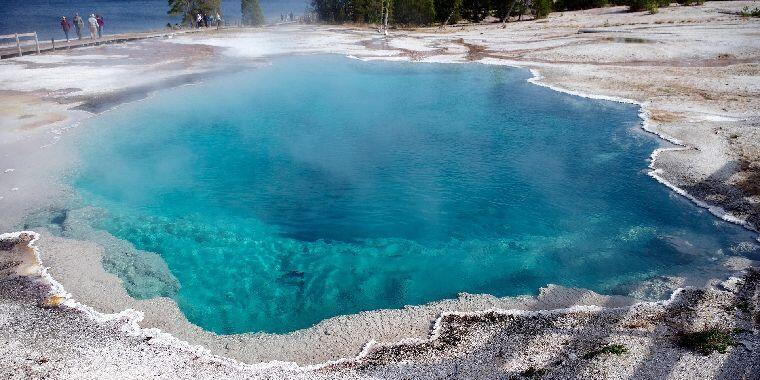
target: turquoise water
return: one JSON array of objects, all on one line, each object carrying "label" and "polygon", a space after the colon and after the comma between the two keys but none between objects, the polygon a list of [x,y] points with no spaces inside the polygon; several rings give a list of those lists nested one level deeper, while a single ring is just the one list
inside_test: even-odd
[{"label": "turquoise water", "polygon": [[735,253],[738,242],[754,240],[749,232],[719,220],[672,193],[645,174],[648,156],[659,142],[639,130],[636,106],[571,97],[526,82],[527,71],[493,66],[362,62],[331,56],[277,58],[269,66],[220,77],[202,85],[163,91],[145,101],[126,105],[94,119],[83,127],[82,165],[72,180],[82,203],[98,210],[86,222],[132,243],[137,249],[160,254],[180,287],[147,289],[117,265],[109,268],[127,280],[127,290],[142,297],[170,295],[191,321],[215,333],[286,332],[307,327],[332,316],[380,308],[394,308],[457,296],[458,292],[488,293],[500,296],[534,293],[549,282],[616,293],[627,284],[658,275],[679,273],[711,264],[714,260]]}]

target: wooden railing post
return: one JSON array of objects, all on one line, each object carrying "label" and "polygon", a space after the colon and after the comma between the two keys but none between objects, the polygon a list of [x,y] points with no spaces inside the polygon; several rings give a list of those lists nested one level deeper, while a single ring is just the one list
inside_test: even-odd
[{"label": "wooden railing post", "polygon": [[40,54],[40,50],[38,38],[36,31],[35,30],[34,35],[36,47],[36,51],[38,55]]},{"label": "wooden railing post", "polygon": [[18,52],[18,56],[21,57],[22,55],[22,50],[20,46],[20,42],[19,37],[17,32],[15,35],[15,39],[17,44]]}]

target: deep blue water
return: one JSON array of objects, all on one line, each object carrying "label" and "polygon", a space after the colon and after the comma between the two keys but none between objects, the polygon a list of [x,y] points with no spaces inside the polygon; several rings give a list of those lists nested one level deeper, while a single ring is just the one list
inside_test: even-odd
[{"label": "deep blue water", "polygon": [[[23,33],[37,31],[39,38],[48,41],[52,38],[59,39],[65,38],[59,24],[60,17],[65,16],[71,20],[75,12],[79,12],[84,18],[91,13],[99,13],[104,17],[106,34],[154,30],[164,28],[167,23],[176,23],[180,21],[179,17],[168,16],[166,13],[169,9],[167,0],[0,0],[0,34]],[[308,5],[307,0],[258,0],[265,15],[270,20],[278,19],[281,13],[293,12],[295,14],[302,14]],[[239,20],[241,16],[239,0],[222,0],[222,14],[228,21]]]},{"label": "deep blue water", "polygon": [[[457,296],[457,292],[488,293],[500,296],[534,293],[549,282],[616,293],[625,284],[658,275],[673,274],[711,265],[740,242],[754,239],[748,231],[718,220],[645,175],[648,156],[659,141],[640,131],[636,106],[573,97],[527,83],[527,71],[491,66],[362,62],[331,56],[277,58],[270,66],[220,77],[206,84],[163,91],[145,101],[126,105],[91,120],[83,126],[82,165],[72,181],[83,203],[105,211],[85,221],[145,250],[160,254],[182,287],[173,296],[192,322],[218,333],[262,331],[285,332],[310,326],[331,316],[381,308],[394,308]],[[129,292],[145,296],[167,294],[160,283],[153,289],[128,280]],[[136,276],[117,267],[111,269],[127,279]]]}]

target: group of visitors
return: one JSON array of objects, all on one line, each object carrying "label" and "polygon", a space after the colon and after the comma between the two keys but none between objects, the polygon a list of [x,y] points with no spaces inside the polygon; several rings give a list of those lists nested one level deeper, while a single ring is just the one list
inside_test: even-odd
[{"label": "group of visitors", "polygon": [[[91,39],[102,38],[102,36],[104,25],[104,20],[101,15],[92,13],[87,20]],[[78,39],[82,40],[82,30],[84,29],[85,23],[84,19],[76,12],[72,20]],[[65,16],[62,16],[60,20],[60,24],[68,42],[69,40],[69,35],[72,25]]]},{"label": "group of visitors", "polygon": [[288,13],[290,14],[281,14],[281,22],[290,21],[294,21],[294,16],[292,12]]},{"label": "group of visitors", "polygon": [[[104,26],[104,20],[101,15],[93,13],[85,20],[77,13],[74,14],[73,20],[69,21],[66,16],[61,16],[60,21],[60,25],[68,42],[70,38],[70,32],[73,26],[77,36],[81,41],[83,31],[87,25],[92,39],[98,38],[102,38]],[[218,11],[215,15],[204,14],[206,13],[198,12],[193,14],[190,21],[193,26],[198,28],[203,27],[217,26],[219,29],[223,24],[223,20]],[[171,28],[171,23],[167,25]],[[292,12],[290,17],[292,18]]]},{"label": "group of visitors", "polygon": [[195,27],[197,28],[214,26],[221,27],[223,22],[221,15],[217,11],[215,15],[211,15],[205,14],[201,12],[197,12],[194,17]]}]

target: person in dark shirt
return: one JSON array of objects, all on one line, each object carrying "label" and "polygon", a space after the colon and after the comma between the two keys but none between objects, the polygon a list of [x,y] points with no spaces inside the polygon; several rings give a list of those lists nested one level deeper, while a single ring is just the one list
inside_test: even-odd
[{"label": "person in dark shirt", "polygon": [[62,29],[65,34],[66,38],[66,41],[69,42],[69,32],[71,28],[71,25],[64,15],[62,16],[60,20],[60,24]]},{"label": "person in dark shirt", "polygon": [[102,38],[102,34],[104,26],[104,20],[102,16],[98,14],[97,13],[96,18],[98,26],[98,37],[101,38]]}]

